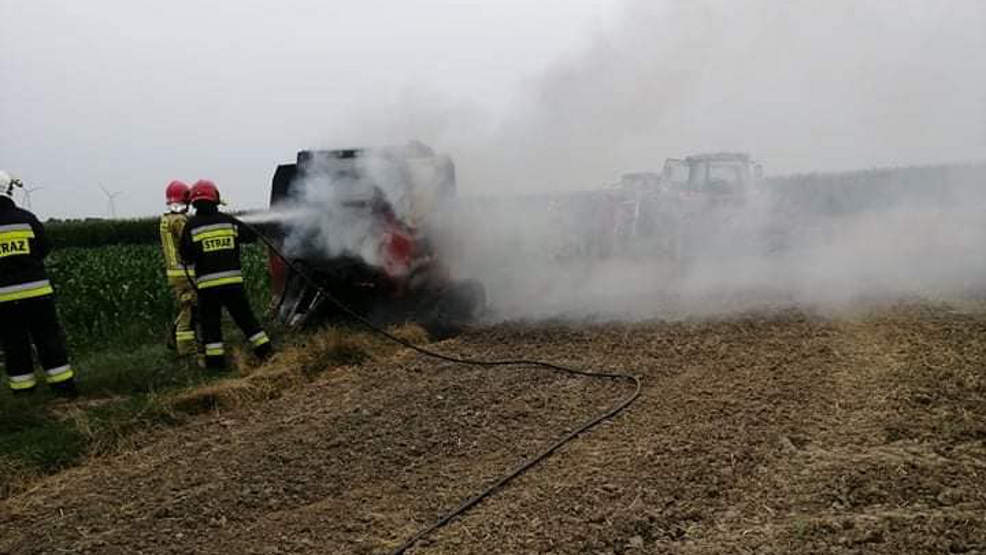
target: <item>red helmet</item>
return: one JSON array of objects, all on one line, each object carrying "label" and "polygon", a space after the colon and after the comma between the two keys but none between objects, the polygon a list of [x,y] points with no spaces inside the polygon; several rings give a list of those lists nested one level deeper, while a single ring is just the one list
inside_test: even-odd
[{"label": "red helmet", "polygon": [[173,180],[166,186],[166,204],[184,204],[188,203],[189,187],[183,182],[177,180]]},{"label": "red helmet", "polygon": [[220,197],[219,190],[213,182],[208,180],[198,180],[192,187],[190,192],[189,201],[190,203],[194,203],[197,201],[207,201],[218,204],[220,203]]}]

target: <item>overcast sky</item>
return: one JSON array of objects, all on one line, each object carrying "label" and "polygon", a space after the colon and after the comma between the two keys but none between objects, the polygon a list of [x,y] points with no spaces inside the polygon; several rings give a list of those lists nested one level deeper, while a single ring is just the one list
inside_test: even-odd
[{"label": "overcast sky", "polygon": [[770,173],[986,159],[986,3],[980,1],[650,0],[396,0],[259,2],[242,0],[165,2],[0,0],[0,166],[37,187],[32,206],[41,217],[105,216],[108,207],[98,185],[123,193],[116,200],[119,215],[149,215],[162,209],[163,186],[171,179],[212,178],[237,209],[264,206],[274,165],[292,159],[299,148],[345,146],[420,139],[455,156],[463,193],[593,187],[629,171],[659,169],[664,158],[699,150],[745,150],[762,160]]}]

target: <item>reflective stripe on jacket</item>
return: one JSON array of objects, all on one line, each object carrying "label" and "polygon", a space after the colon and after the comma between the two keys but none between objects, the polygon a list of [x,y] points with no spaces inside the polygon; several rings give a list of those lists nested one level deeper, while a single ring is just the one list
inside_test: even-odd
[{"label": "reflective stripe on jacket", "polygon": [[43,226],[32,213],[17,207],[11,199],[5,196],[0,196],[0,302],[7,302],[53,294],[44,265],[44,260],[50,249]]},{"label": "reflective stripe on jacket", "polygon": [[240,242],[253,242],[256,238],[255,234],[241,224],[234,218],[215,209],[207,210],[199,209],[195,215],[189,218],[183,232],[179,251],[185,264],[194,265],[197,274],[196,285],[199,289],[243,283],[243,278],[240,259]]},{"label": "reflective stripe on jacket", "polygon": [[20,223],[16,224],[12,224],[0,225],[0,241],[4,242],[11,241],[35,238],[35,234],[30,224],[28,223]]},{"label": "reflective stripe on jacket", "polygon": [[243,283],[242,271],[238,270],[231,270],[233,271],[219,272],[199,276],[196,280],[196,284],[199,289],[239,283]]},{"label": "reflective stripe on jacket", "polygon": [[53,288],[48,280],[42,280],[38,281],[4,287],[0,287],[0,302],[5,302],[38,297],[53,294]]},{"label": "reflective stripe on jacket", "polygon": [[168,213],[161,216],[159,227],[162,249],[166,267],[166,276],[171,279],[186,279],[195,277],[194,267],[183,264],[179,252],[179,247],[183,231],[188,219],[187,215],[179,213]]}]

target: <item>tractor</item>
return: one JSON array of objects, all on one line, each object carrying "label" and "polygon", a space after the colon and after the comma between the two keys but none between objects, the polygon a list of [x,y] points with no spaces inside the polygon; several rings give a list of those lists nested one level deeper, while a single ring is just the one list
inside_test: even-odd
[{"label": "tractor", "polygon": [[613,232],[621,238],[624,252],[640,256],[659,256],[680,263],[696,253],[709,253],[715,250],[717,242],[731,243],[737,236],[752,237],[745,228],[750,211],[761,197],[762,168],[745,153],[711,153],[666,160],[662,173],[626,173],[613,188],[621,192],[617,205],[619,226]]}]

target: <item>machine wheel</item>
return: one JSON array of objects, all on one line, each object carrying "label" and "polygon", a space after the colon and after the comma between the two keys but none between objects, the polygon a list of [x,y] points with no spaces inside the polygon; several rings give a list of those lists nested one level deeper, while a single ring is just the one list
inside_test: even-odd
[{"label": "machine wheel", "polygon": [[465,326],[475,321],[482,313],[486,306],[486,298],[485,289],[481,283],[471,280],[451,284],[442,294],[436,303],[428,318],[423,322],[424,327],[434,339],[445,339],[459,334]]}]

